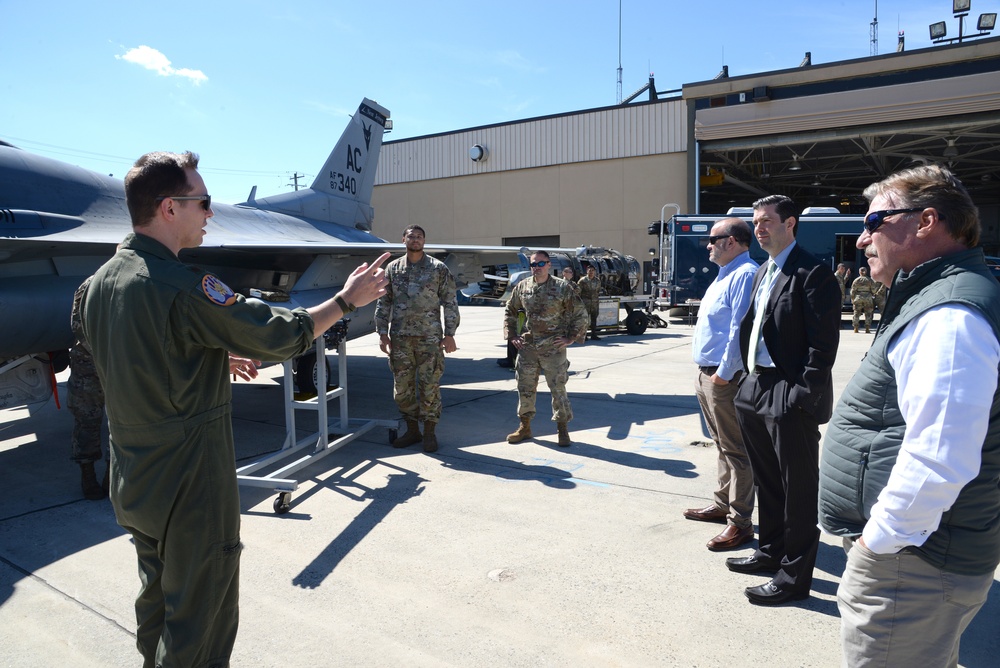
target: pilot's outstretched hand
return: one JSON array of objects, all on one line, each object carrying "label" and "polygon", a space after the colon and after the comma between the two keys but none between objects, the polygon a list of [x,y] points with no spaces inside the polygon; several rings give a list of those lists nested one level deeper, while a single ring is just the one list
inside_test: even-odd
[{"label": "pilot's outstretched hand", "polygon": [[387,280],[385,272],[380,266],[391,256],[388,252],[383,254],[371,264],[363,263],[352,272],[340,294],[350,304],[356,307],[363,306],[375,300],[385,293],[385,287]]}]

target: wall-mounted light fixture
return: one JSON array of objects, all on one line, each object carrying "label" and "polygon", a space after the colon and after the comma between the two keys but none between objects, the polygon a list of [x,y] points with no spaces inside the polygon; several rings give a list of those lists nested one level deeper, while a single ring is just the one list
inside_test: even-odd
[{"label": "wall-mounted light fixture", "polygon": [[489,153],[488,149],[484,146],[480,144],[474,144],[469,150],[469,157],[474,162],[482,162],[488,159]]}]

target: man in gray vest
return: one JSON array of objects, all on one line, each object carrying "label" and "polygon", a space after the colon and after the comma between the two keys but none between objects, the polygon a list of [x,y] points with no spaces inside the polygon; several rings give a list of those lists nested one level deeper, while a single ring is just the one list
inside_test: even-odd
[{"label": "man in gray vest", "polygon": [[843,393],[826,432],[820,471],[819,521],[823,530],[842,537],[849,557],[838,593],[844,666],[956,666],[961,635],[986,600],[1000,559],[1000,402],[997,371],[1000,358],[1000,286],[988,271],[979,243],[980,227],[977,210],[963,185],[944,167],[929,165],[905,170],[869,187],[864,194],[871,204],[857,248],[865,250],[873,279],[888,285],[894,297],[879,323],[871,348]]}]

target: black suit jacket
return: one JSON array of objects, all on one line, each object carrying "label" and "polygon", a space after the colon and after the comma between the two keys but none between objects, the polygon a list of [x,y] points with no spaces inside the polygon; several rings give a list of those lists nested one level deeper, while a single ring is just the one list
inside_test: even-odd
[{"label": "black suit jacket", "polygon": [[[841,292],[833,271],[796,243],[775,279],[764,313],[761,329],[764,342],[778,372],[787,385],[787,405],[797,407],[811,415],[821,424],[829,421],[833,408],[832,367],[836,359],[841,322]],[[750,336],[755,316],[753,301],[741,323],[740,345],[745,367],[748,363]],[[766,261],[755,274],[753,296],[765,276],[767,265]],[[786,402],[777,402],[771,405],[782,405]]]}]

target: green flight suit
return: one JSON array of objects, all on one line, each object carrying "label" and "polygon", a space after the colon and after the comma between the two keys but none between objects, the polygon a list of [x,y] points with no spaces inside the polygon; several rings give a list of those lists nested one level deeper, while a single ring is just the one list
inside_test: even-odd
[{"label": "green flight suit", "polygon": [[137,552],[142,586],[136,602],[137,645],[147,667],[227,666],[238,628],[238,581],[240,554],[240,511],[231,420],[231,392],[227,351],[255,359],[278,362],[309,350],[313,342],[313,321],[304,309],[286,310],[238,296],[211,274],[181,263],[174,254],[153,238],[134,233],[126,238],[120,251],[96,272],[82,303],[82,326],[105,391],[112,454],[110,496],[118,523],[132,535]]}]

